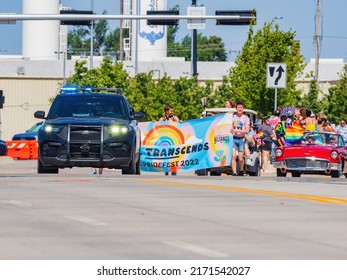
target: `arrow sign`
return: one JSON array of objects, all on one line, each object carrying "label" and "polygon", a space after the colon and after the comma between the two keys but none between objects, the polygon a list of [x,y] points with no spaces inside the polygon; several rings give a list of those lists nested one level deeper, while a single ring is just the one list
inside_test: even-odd
[{"label": "arrow sign", "polygon": [[269,88],[285,88],[286,86],[286,64],[284,63],[268,63],[267,66],[267,85],[265,85]]}]

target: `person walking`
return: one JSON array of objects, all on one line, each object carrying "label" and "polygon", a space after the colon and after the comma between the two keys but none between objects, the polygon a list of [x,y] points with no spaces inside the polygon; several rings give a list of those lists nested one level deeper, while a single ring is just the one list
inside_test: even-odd
[{"label": "person walking", "polygon": [[[181,121],[178,117],[174,115],[174,108],[170,105],[168,105],[164,107],[164,116],[159,119],[159,121],[179,122],[181,122]],[[176,176],[177,174],[177,172],[171,172],[171,175]],[[169,175],[169,172],[165,172],[165,175]]]},{"label": "person walking", "polygon": [[[231,165],[233,176],[244,176],[244,162],[245,140],[245,135],[249,133],[250,127],[250,120],[248,116],[244,114],[244,105],[241,101],[236,104],[236,113],[237,114],[233,115],[232,126],[230,132],[233,136],[232,160]],[[237,156],[239,161],[239,173],[237,173],[237,166],[236,162]]]},{"label": "person walking", "polygon": [[259,127],[259,131],[261,131],[262,132],[264,136],[263,141],[264,143],[261,148],[261,166],[262,172],[268,172],[268,167],[269,157],[271,152],[273,140],[276,136],[276,135],[273,130],[269,123],[269,118],[270,117],[266,116],[262,118],[262,123]]},{"label": "person walking", "polygon": [[159,121],[164,121],[177,122],[181,122],[181,121],[178,117],[174,115],[174,108],[170,105],[168,105],[164,107],[164,116],[159,119]]}]

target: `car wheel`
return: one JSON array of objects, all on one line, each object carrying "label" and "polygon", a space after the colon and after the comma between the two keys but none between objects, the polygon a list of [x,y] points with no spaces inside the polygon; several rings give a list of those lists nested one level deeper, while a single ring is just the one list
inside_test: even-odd
[{"label": "car wheel", "polygon": [[208,170],[206,169],[200,169],[196,171],[197,176],[204,176],[208,175]]},{"label": "car wheel", "polygon": [[286,177],[287,175],[287,171],[285,170],[283,170],[279,168],[277,168],[276,171],[277,177]]},{"label": "car wheel", "polygon": [[138,175],[142,174],[141,173],[140,167],[141,169],[140,162],[140,157],[139,157],[136,163],[136,173],[134,174]]},{"label": "car wheel", "polygon": [[299,172],[297,172],[293,171],[292,173],[292,177],[301,177],[301,173]]},{"label": "car wheel", "polygon": [[58,172],[59,172],[57,167],[45,167],[43,166],[41,161],[38,158],[37,164],[38,162],[37,167],[37,173],[40,174],[58,174]]},{"label": "car wheel", "polygon": [[[131,175],[135,174],[139,174],[137,172],[138,164],[139,166],[140,162],[138,159],[136,162],[136,159],[135,148],[132,153],[133,157],[128,167],[122,169],[122,173],[123,175],[127,174],[131,174]],[[136,145],[133,146],[136,147]]]},{"label": "car wheel", "polygon": [[337,170],[333,170],[330,172],[331,178],[339,178],[341,176],[341,172]]}]

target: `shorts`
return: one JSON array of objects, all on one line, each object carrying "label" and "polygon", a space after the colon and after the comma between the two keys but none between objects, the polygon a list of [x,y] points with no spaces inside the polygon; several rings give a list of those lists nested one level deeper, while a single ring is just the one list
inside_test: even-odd
[{"label": "shorts", "polygon": [[272,147],[272,143],[274,142],[271,141],[264,141],[264,144],[261,146],[262,150],[271,151]]},{"label": "shorts", "polygon": [[245,144],[244,139],[242,138],[233,138],[233,148],[234,148],[239,152],[244,152]]}]

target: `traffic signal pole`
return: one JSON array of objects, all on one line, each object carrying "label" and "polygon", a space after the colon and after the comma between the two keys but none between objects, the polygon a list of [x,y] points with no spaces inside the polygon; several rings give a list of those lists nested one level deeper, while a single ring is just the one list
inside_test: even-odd
[{"label": "traffic signal pole", "polygon": [[[193,77],[198,76],[197,67],[197,29],[193,29],[192,32],[192,44],[191,55],[192,71],[192,75]],[[198,3],[197,2],[196,0],[192,0],[192,6],[194,6]]]}]

